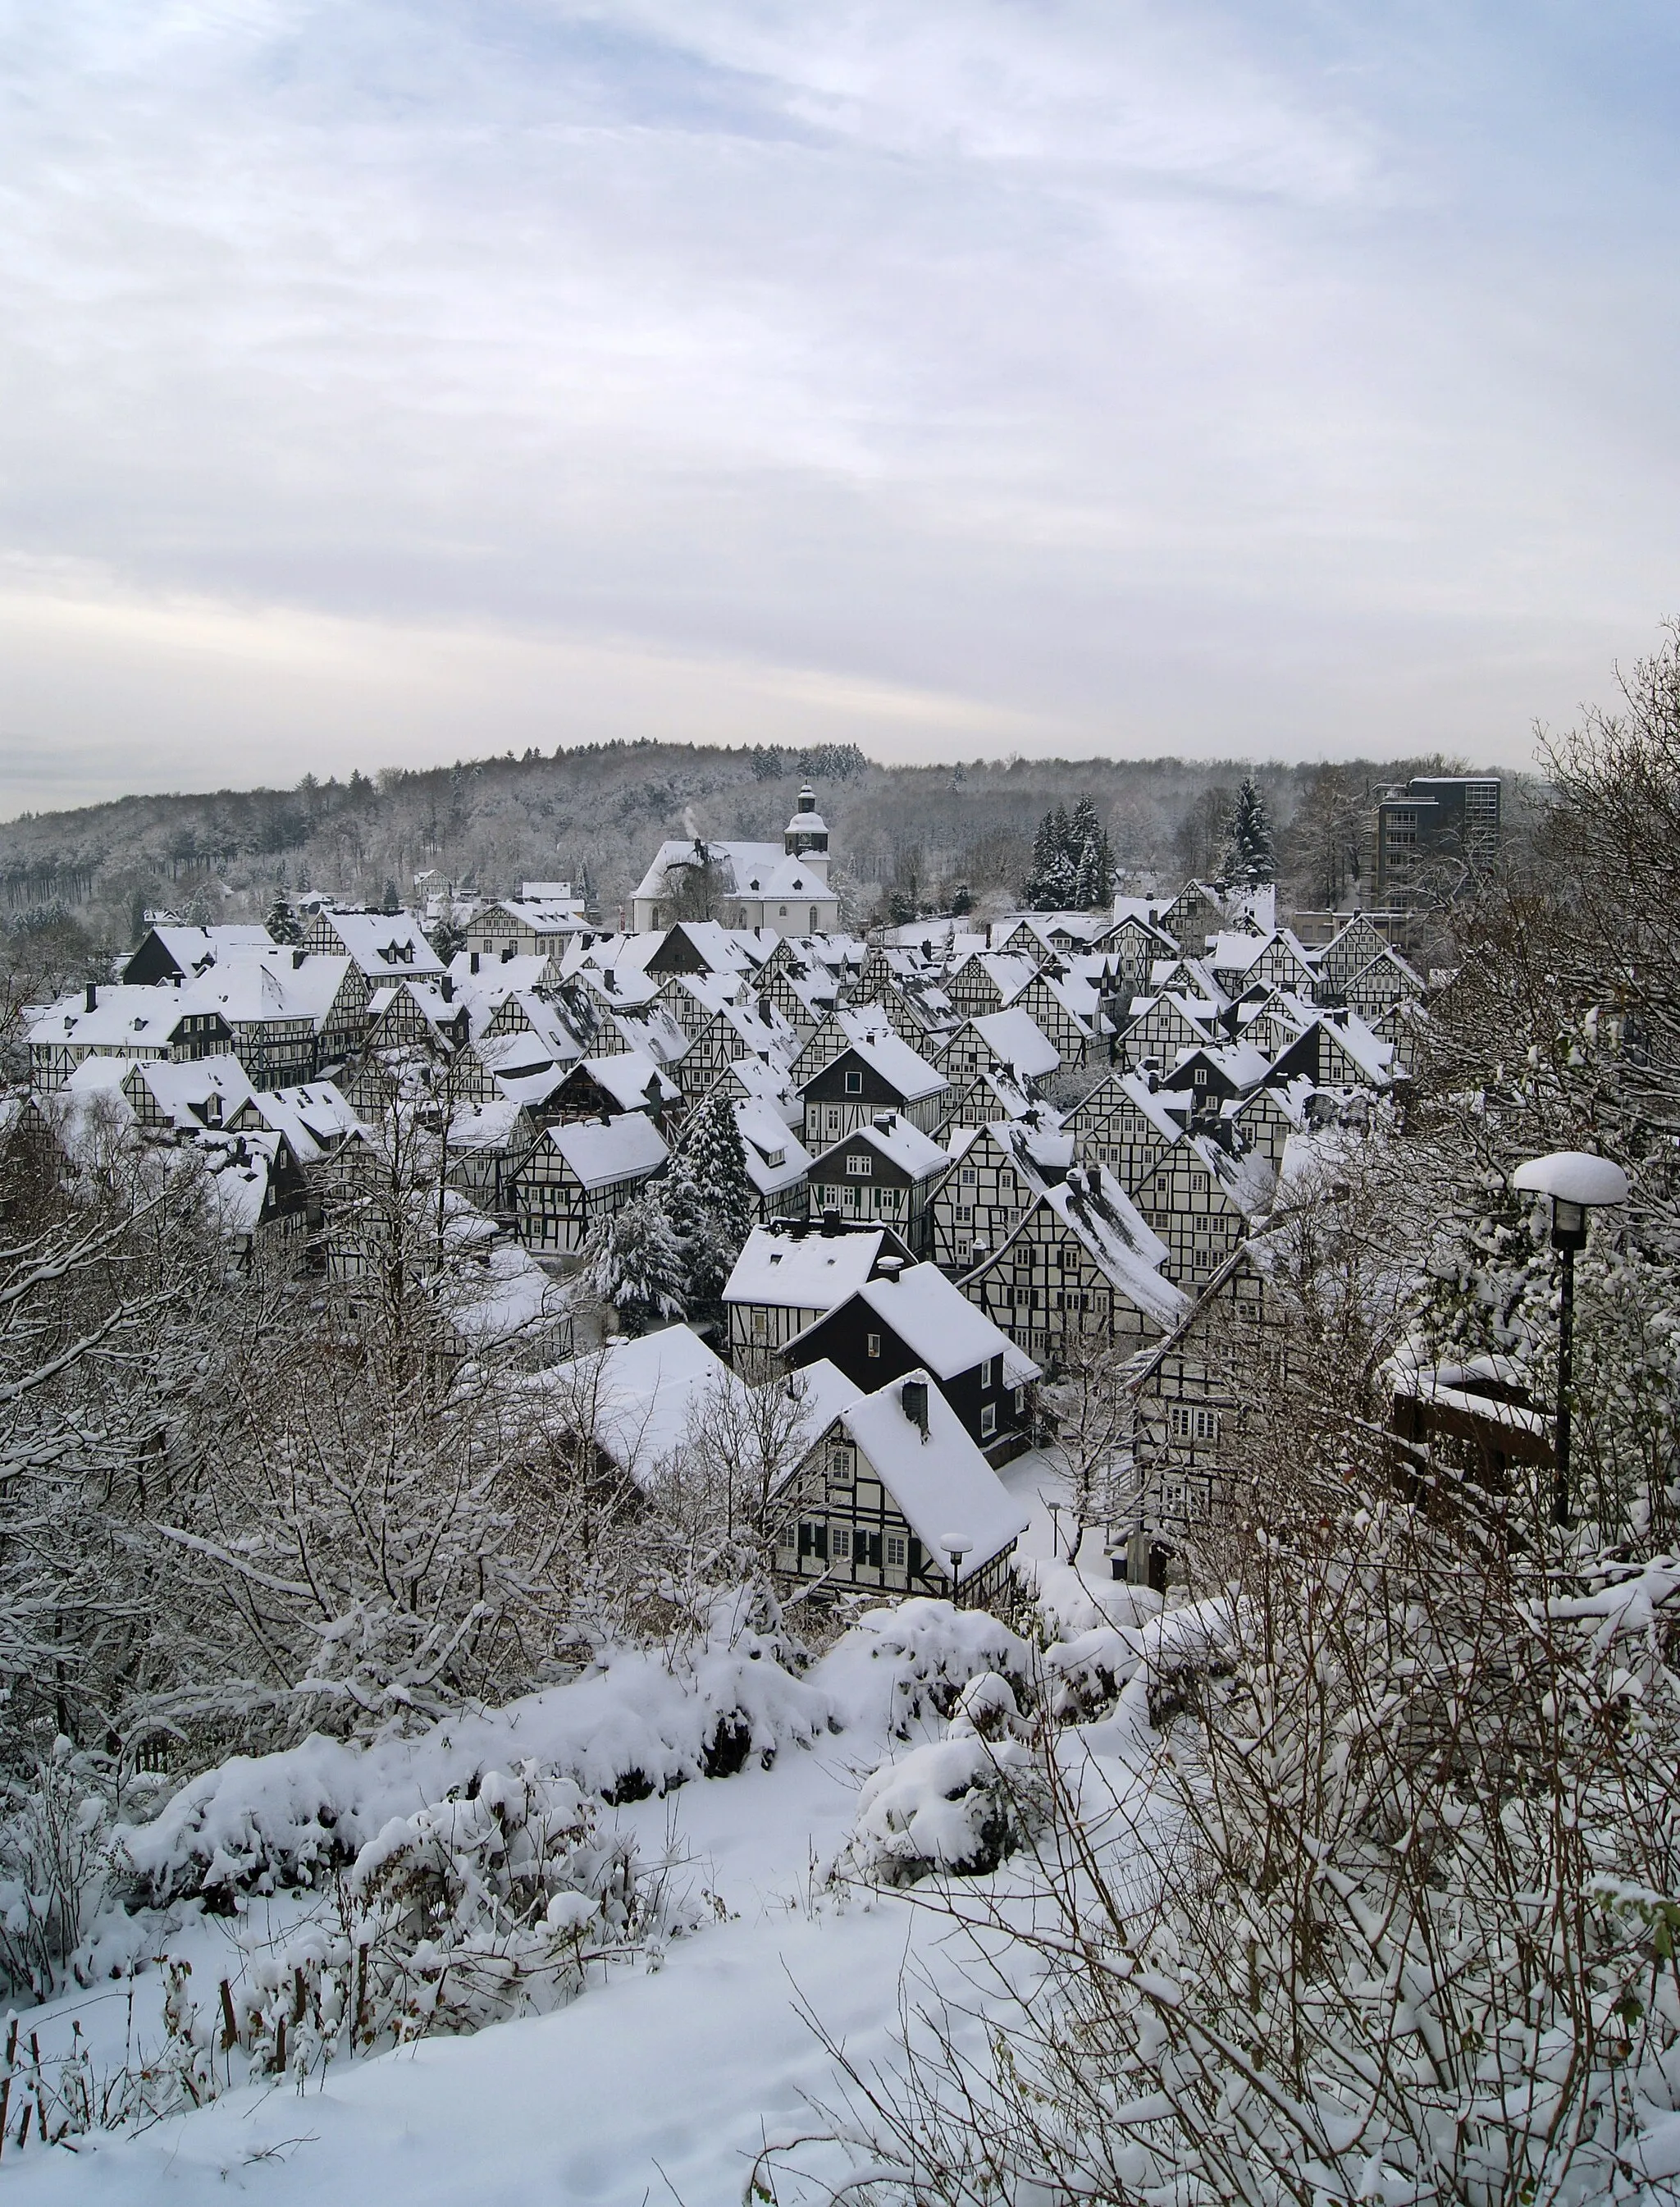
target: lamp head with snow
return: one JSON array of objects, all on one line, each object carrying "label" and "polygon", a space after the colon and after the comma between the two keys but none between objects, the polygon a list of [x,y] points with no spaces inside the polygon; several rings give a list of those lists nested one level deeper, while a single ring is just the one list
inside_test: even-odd
[{"label": "lamp head with snow", "polygon": [[1560,1250],[1575,1251],[1585,1247],[1588,1211],[1621,1204],[1628,1199],[1629,1185],[1625,1171],[1612,1161],[1591,1153],[1564,1151],[1526,1162],[1511,1174],[1510,1185],[1515,1192],[1545,1194],[1551,1200],[1551,1243]]}]

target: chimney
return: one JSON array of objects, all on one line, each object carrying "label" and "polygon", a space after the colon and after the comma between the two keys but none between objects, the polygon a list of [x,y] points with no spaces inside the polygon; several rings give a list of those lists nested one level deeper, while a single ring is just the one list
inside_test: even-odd
[{"label": "chimney", "polygon": [[480,965],[480,953],[473,950],[469,954],[471,973],[475,975],[478,974]]},{"label": "chimney", "polygon": [[85,1010],[88,1013],[95,1012],[98,1003],[97,988],[95,984],[90,982],[86,984],[85,992]]},{"label": "chimney", "polygon": [[838,1209],[824,1208],[822,1216],[823,1235],[828,1237],[837,1235],[840,1231],[840,1214]]},{"label": "chimney", "polygon": [[906,1419],[918,1428],[924,1445],[930,1438],[929,1383],[924,1377],[912,1377],[904,1380],[900,1391],[900,1401]]},{"label": "chimney", "polygon": [[892,1130],[895,1115],[890,1110],[876,1112],[873,1116],[873,1125],[877,1129],[884,1132]]},{"label": "chimney", "polygon": [[300,970],[303,966],[307,954],[302,948],[295,948],[292,952],[292,966],[294,971]]},{"label": "chimney", "polygon": [[454,981],[452,976],[446,974],[440,980],[439,988],[442,999],[445,1003],[452,1002],[454,996]]},{"label": "chimney", "polygon": [[878,1276],[889,1283],[896,1283],[903,1266],[904,1260],[895,1256],[887,1256],[881,1259],[878,1267]]}]

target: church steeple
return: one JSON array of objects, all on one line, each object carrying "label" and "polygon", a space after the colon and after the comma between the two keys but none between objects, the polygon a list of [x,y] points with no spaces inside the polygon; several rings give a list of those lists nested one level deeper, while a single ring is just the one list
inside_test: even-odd
[{"label": "church steeple", "polygon": [[815,791],[808,782],[799,792],[797,811],[785,830],[784,846],[786,856],[804,858],[808,866],[826,882],[829,852],[828,833],[826,823],[816,812]]}]

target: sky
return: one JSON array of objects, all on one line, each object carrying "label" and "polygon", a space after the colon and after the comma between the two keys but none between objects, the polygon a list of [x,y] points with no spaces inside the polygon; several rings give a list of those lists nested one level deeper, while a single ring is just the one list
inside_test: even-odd
[{"label": "sky", "polygon": [[1680,11],[1667,4],[1012,0],[0,0],[0,816],[143,790],[242,785],[616,738],[860,745],[887,761],[1043,754],[1318,757],[1441,751],[1480,763],[1526,763],[1537,721],[1565,726],[1679,614]]}]

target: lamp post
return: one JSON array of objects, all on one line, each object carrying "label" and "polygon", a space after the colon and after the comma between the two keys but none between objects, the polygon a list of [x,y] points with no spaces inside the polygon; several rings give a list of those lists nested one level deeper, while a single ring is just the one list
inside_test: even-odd
[{"label": "lamp post", "polygon": [[953,1587],[952,1600],[954,1608],[960,1606],[960,1570],[963,1558],[971,1551],[972,1545],[964,1535],[948,1534],[942,1538],[941,1544],[950,1564]]},{"label": "lamp post", "polygon": [[1570,1432],[1575,1253],[1586,1245],[1588,1211],[1625,1202],[1629,1192],[1626,1173],[1611,1161],[1590,1153],[1562,1151],[1528,1162],[1511,1174],[1510,1185],[1515,1192],[1543,1194],[1551,1201],[1551,1241],[1561,1259],[1558,1378],[1554,1438],[1554,1472],[1551,1522],[1562,1528],[1570,1522]]}]

